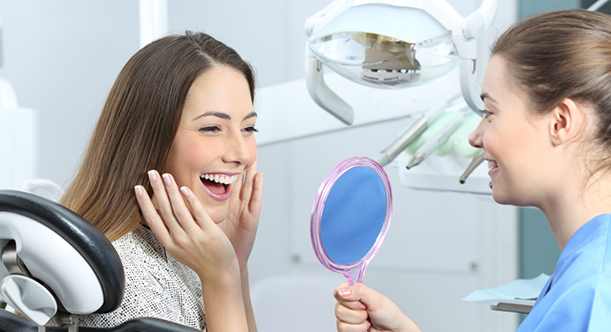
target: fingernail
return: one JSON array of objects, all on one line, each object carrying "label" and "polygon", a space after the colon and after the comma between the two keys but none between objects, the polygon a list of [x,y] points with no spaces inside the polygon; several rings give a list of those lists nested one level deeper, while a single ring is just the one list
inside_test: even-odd
[{"label": "fingernail", "polygon": [[187,197],[189,197],[190,194],[187,188],[187,187],[184,186],[179,189],[183,192],[182,193]]},{"label": "fingernail", "polygon": [[351,294],[351,290],[346,288],[347,289],[341,289],[338,291],[340,295],[340,296],[345,297],[350,295]]},{"label": "fingernail", "polygon": [[148,170],[148,175],[151,183],[153,183],[157,181],[157,180],[156,176],[155,171],[151,170],[149,172]]},{"label": "fingernail", "polygon": [[171,185],[171,180],[169,174],[166,173],[162,175],[162,177],[166,185],[169,186]]},{"label": "fingernail", "polygon": [[365,308],[366,310],[366,306],[365,305],[361,303],[360,305],[360,309],[364,310]]},{"label": "fingernail", "polygon": [[137,185],[134,187],[135,191],[137,197],[141,197],[143,194],[143,192],[140,186],[138,185]]}]

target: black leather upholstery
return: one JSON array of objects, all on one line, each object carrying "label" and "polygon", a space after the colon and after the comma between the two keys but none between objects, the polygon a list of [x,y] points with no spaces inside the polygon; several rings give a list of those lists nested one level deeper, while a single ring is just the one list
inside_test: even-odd
[{"label": "black leather upholstery", "polygon": [[[113,328],[93,328],[79,327],[79,332],[187,332],[200,331],[186,326],[159,319],[146,317],[148,318],[142,318],[134,319],[126,322]],[[38,327],[29,321],[12,314],[4,310],[0,310],[0,332],[38,332]],[[61,328],[49,328],[48,332],[67,332],[67,327]]]},{"label": "black leather upholstery", "polygon": [[122,301],[125,284],[124,270],[120,259],[110,241],[96,228],[90,223],[72,211],[54,202],[36,195],[18,191],[8,190],[0,190],[0,211],[6,211],[16,213],[35,220],[48,227],[57,233],[77,250],[89,264],[96,275],[101,285],[105,303],[95,312],[104,313],[112,311],[119,307]]}]

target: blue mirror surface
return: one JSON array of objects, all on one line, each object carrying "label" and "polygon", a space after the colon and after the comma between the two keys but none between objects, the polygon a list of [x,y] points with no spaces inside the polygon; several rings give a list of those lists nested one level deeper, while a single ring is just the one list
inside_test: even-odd
[{"label": "blue mirror surface", "polygon": [[374,245],[385,223],[387,208],[387,198],[383,181],[377,173],[369,167],[360,166],[349,169],[336,180],[326,199],[320,223],[320,236],[324,250],[329,258],[336,263],[346,265],[353,264],[364,258]]}]

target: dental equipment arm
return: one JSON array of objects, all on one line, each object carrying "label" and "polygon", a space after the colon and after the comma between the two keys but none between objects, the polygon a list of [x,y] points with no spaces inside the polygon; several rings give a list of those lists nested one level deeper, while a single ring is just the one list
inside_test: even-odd
[{"label": "dental equipment arm", "polygon": [[467,114],[469,114],[471,110],[460,110],[458,114],[451,119],[447,124],[438,131],[418,149],[406,167],[408,170],[418,165],[434,152],[437,148],[443,144],[456,129],[460,126]]},{"label": "dental equipment arm", "polygon": [[482,116],[483,103],[480,97],[480,88],[477,82],[477,57],[478,49],[477,38],[483,35],[492,25],[496,17],[497,9],[497,0],[483,0],[479,8],[474,12],[465,18],[462,28],[462,33],[460,36],[453,30],[453,39],[460,58],[460,85],[463,96],[468,106],[478,115]]},{"label": "dental equipment arm", "polygon": [[315,57],[313,53],[308,49],[306,53],[306,80],[308,91],[313,100],[320,106],[345,124],[348,125],[352,125],[354,120],[354,112],[352,107],[330,89],[324,81],[323,69],[323,65],[321,61]]},{"label": "dental equipment arm", "polygon": [[460,175],[459,182],[462,184],[464,184],[469,175],[484,161],[484,150],[480,150],[472,160],[461,176]]},{"label": "dental equipment arm", "polygon": [[393,143],[380,153],[376,160],[382,167],[384,167],[395,159],[397,155],[418,138],[441,114],[448,106],[451,102],[460,97],[460,94],[456,94],[447,100],[440,103],[434,106],[428,111],[424,113],[393,142]]}]

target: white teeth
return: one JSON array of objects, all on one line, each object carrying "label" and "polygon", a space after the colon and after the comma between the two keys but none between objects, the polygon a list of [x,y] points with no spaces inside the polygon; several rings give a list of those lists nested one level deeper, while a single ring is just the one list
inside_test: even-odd
[{"label": "white teeth", "polygon": [[211,181],[227,185],[229,184],[233,184],[236,180],[238,175],[228,176],[216,174],[204,174],[200,176],[200,178]]},{"label": "white teeth", "polygon": [[497,161],[488,161],[488,168],[489,170],[493,168],[498,166],[496,162]]}]

